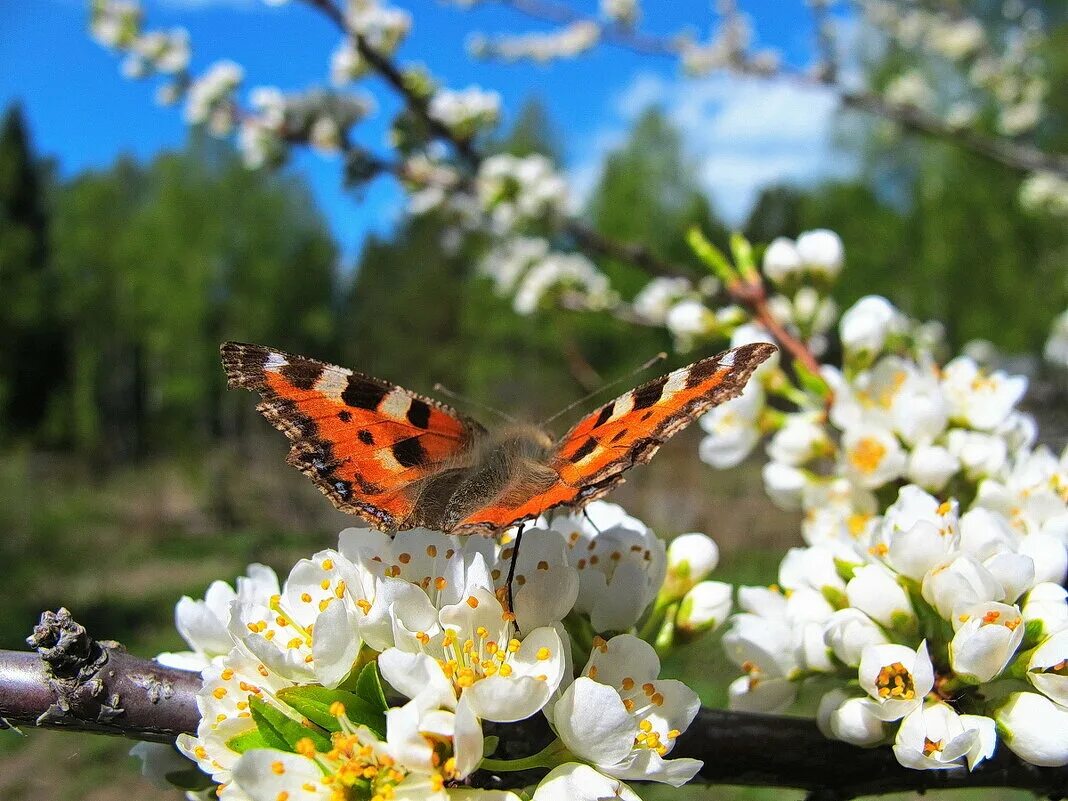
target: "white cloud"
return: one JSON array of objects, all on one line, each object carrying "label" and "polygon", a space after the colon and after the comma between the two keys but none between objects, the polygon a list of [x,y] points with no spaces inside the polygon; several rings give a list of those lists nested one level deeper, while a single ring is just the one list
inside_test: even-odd
[{"label": "white cloud", "polygon": [[832,127],[838,103],[830,92],[783,83],[719,76],[704,79],[668,78],[652,73],[638,73],[613,101],[612,120],[592,134],[570,173],[577,193],[585,197],[595,186],[603,157],[622,142],[636,117],[651,105],[658,105],[681,133],[689,154],[699,166],[699,179],[728,223],[741,224],[763,186],[774,183],[810,184],[821,178],[849,173],[855,165],[832,149]]}]

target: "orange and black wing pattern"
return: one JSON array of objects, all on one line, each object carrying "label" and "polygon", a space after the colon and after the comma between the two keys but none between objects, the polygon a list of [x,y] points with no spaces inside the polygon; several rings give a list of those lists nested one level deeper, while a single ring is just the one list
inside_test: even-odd
[{"label": "orange and black wing pattern", "polygon": [[378,528],[389,531],[410,527],[420,499],[419,488],[455,463],[484,431],[479,425],[445,405],[392,384],[336,366],[260,346],[228,342],[221,346],[222,360],[230,385],[257,391],[263,398],[257,409],[293,442],[287,461],[309,476],[340,511],[359,515]]},{"label": "orange and black wing pattern", "polygon": [[531,519],[557,506],[579,507],[602,496],[623,480],[623,471],[650,460],[664,442],[713,407],[739,395],[757,367],[777,351],[774,345],[755,343],[738,347],[662,376],[622,395],[579,421],[559,442],[549,461],[558,478],[551,486],[524,493],[521,487],[506,488],[495,500],[458,523],[455,529],[458,533],[504,529],[524,519]]}]

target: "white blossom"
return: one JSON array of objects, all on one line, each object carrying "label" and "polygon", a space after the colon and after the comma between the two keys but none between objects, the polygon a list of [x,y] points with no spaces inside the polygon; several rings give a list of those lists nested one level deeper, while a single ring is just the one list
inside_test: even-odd
[{"label": "white blossom", "polygon": [[878,705],[877,716],[886,721],[897,720],[920,708],[924,699],[934,686],[934,670],[924,641],[916,650],[898,644],[872,645],[864,650],[858,671],[860,686]]},{"label": "white blossom", "polygon": [[699,710],[700,703],[695,693],[679,681],[659,679],[660,663],[652,646],[637,637],[623,633],[607,641],[597,640],[586,667],[551,709],[550,720],[560,738],[572,754],[595,767],[600,773],[623,779],[665,782],[677,787],[692,779],[703,763],[692,759],[665,759],[680,734],[685,731]]},{"label": "white blossom", "polygon": [[700,425],[707,435],[702,439],[699,450],[700,458],[718,470],[735,466],[747,457],[759,440],[758,420],[765,403],[765,394],[759,381],[751,379],[739,396],[715,407],[700,418]]},{"label": "white blossom", "polygon": [[953,360],[943,368],[942,388],[950,405],[951,417],[957,422],[974,429],[985,431],[993,430],[1007,418],[1027,389],[1027,379],[1021,376],[1010,376],[1000,371],[989,373],[982,371],[973,359],[961,356]]},{"label": "white blossom", "polygon": [[1044,639],[1031,653],[1027,666],[1027,677],[1035,688],[1063,707],[1068,707],[1068,629],[1063,629]]},{"label": "white blossom", "polygon": [[663,542],[642,522],[628,515],[617,505],[598,501],[587,506],[584,515],[558,516],[552,522],[552,527],[565,535],[569,546],[569,560],[579,571],[580,587],[575,610],[589,615],[594,632],[623,631],[634,625],[658,594],[666,575],[666,550]]},{"label": "white blossom", "polygon": [[843,314],[839,326],[839,333],[846,350],[853,353],[864,353],[871,357],[878,354],[883,348],[889,336],[903,332],[905,323],[903,316],[886,299],[879,296],[867,296],[862,298]]},{"label": "white blossom", "polygon": [[898,440],[891,432],[877,427],[862,425],[845,431],[842,438],[842,467],[846,475],[862,487],[868,489],[876,489],[902,476],[907,464],[907,456]]},{"label": "white blossom", "polygon": [[962,610],[952,621],[955,633],[949,647],[951,665],[957,674],[967,676],[980,683],[990,681],[1003,671],[1023,641],[1024,633],[1023,619],[1017,607],[995,602],[985,602]]},{"label": "white blossom", "polygon": [[619,801],[641,801],[638,795],[628,786],[618,779],[605,776],[590,766],[574,762],[570,762],[553,769],[540,782],[532,797],[532,801],[604,801],[604,799],[619,799]]},{"label": "white blossom", "polygon": [[919,706],[902,721],[895,740],[894,752],[899,764],[915,769],[945,769],[967,765],[970,770],[979,762],[993,755],[996,736],[994,721],[986,716],[959,715],[948,705],[941,701]]}]

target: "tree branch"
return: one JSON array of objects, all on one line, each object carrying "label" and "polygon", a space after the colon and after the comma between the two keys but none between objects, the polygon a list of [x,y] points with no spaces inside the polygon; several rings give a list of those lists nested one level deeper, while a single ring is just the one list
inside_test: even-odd
[{"label": "tree branch", "polygon": [[[821,801],[843,801],[862,795],[968,787],[1003,787],[1024,789],[1056,799],[1068,797],[1068,769],[1038,768],[1021,761],[1004,748],[974,771],[914,771],[898,765],[890,747],[864,749],[824,738],[812,720],[703,709],[676,745],[671,757],[692,757],[705,761],[697,780],[710,784],[788,787],[808,790]],[[37,652],[0,651],[0,719],[5,723],[117,735],[157,742],[170,742],[181,732],[195,733],[199,718],[195,697],[202,683],[199,674],[170,668],[127,654],[116,642],[95,642],[64,608],[57,613],[45,612],[29,641]],[[486,732],[502,738],[494,757],[513,759],[534,754],[554,738],[543,715],[536,715],[515,725],[486,724]],[[470,779],[473,786],[507,789],[536,783],[540,775],[532,772],[495,774],[481,770]]]},{"label": "tree branch", "polygon": [[450,143],[469,167],[476,168],[481,160],[481,156],[475,149],[470,140],[456,136],[448,127],[429,113],[429,107],[425,98],[414,92],[401,71],[390,59],[373,48],[363,35],[354,30],[339,7],[331,0],[304,0],[322,13],[355,42],[359,54],[403,99],[408,107],[427,127],[436,137]]},{"label": "tree branch", "polygon": [[37,726],[115,735],[156,742],[172,742],[180,732],[194,732],[200,717],[195,696],[201,685],[200,675],[167,667],[126,653],[117,642],[95,642],[64,608],[55,613],[45,611],[28,642],[36,648],[36,653],[0,650],[0,724]]}]

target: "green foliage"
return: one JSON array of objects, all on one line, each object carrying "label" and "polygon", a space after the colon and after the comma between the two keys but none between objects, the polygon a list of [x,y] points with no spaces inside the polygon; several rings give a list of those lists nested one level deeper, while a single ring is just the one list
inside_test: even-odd
[{"label": "green foliage", "polygon": [[328,732],[341,731],[341,723],[332,710],[332,704],[337,703],[343,704],[345,716],[355,725],[367,727],[383,740],[386,734],[386,711],[388,707],[383,691],[376,662],[370,662],[362,670],[356,683],[355,692],[312,685],[284,688],[278,692],[279,699]]},{"label": "green foliage", "polygon": [[217,344],[227,338],[248,339],[330,356],[334,336],[335,248],[303,185],[288,179],[270,180],[244,169],[229,153],[196,141],[188,153],[163,155],[146,167],[124,160],[108,171],[82,175],[57,192],[53,222],[53,266],[61,288],[59,314],[69,337],[68,392],[54,404],[51,432],[80,450],[104,458],[126,457],[203,442],[226,425]]},{"label": "green foliage", "polygon": [[327,751],[330,747],[330,739],[323,731],[312,723],[305,725],[289,717],[275,707],[256,697],[251,697],[249,709],[263,740],[268,743],[268,747],[286,751],[296,752],[298,742],[304,739],[310,739],[318,751]]}]

